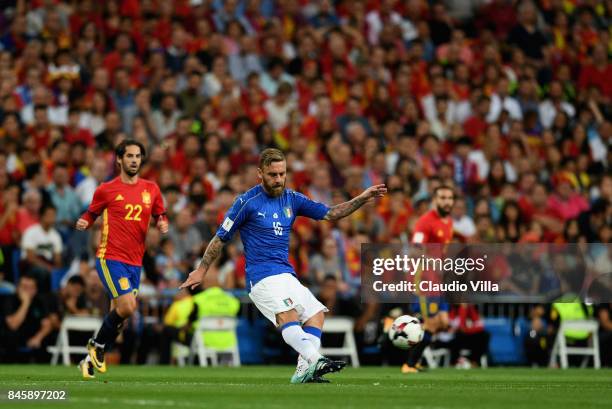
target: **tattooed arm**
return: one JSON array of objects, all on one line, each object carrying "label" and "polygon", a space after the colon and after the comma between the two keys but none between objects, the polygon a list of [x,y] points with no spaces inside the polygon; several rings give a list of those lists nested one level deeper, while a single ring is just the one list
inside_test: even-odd
[{"label": "tattooed arm", "polygon": [[208,245],[202,258],[198,266],[198,268],[190,273],[187,279],[179,288],[194,288],[201,283],[201,281],[211,265],[212,265],[219,255],[224,246],[223,242],[216,234]]},{"label": "tattooed arm", "polygon": [[197,268],[202,270],[207,271],[211,264],[216,260],[224,246],[224,244],[216,234],[208,245],[202,258]]},{"label": "tattooed arm", "polygon": [[372,186],[359,195],[349,201],[333,206],[324,217],[325,220],[336,220],[348,216],[369,201],[375,198],[384,196],[387,190],[384,184]]},{"label": "tattooed arm", "polygon": [[351,214],[365,204],[367,200],[360,195],[346,202],[333,206],[324,217],[324,220],[337,220],[341,218],[345,217]]}]

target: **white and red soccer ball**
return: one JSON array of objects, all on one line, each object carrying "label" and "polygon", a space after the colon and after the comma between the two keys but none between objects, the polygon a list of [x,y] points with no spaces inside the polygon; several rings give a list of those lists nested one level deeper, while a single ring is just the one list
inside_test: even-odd
[{"label": "white and red soccer ball", "polygon": [[419,320],[416,318],[409,315],[402,315],[395,319],[388,333],[389,338],[395,347],[402,349],[407,349],[415,345],[421,341],[424,335],[424,331]]}]

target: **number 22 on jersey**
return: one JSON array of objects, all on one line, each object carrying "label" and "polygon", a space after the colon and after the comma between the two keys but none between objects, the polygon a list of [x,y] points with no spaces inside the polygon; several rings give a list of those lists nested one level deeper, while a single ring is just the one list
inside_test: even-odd
[{"label": "number 22 on jersey", "polygon": [[125,220],[136,221],[141,221],[140,215],[141,215],[142,210],[142,206],[137,204],[135,205],[130,204],[126,204],[124,208],[128,211],[124,218]]}]

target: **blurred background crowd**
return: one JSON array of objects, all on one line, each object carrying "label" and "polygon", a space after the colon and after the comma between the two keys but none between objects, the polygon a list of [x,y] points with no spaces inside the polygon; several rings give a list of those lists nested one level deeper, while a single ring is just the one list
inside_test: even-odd
[{"label": "blurred background crowd", "polygon": [[[287,186],[329,205],[343,202],[373,183],[387,183],[389,195],[334,224],[297,219],[291,239],[290,258],[299,278],[317,293],[334,314],[356,317],[356,330],[369,340],[368,327],[385,315],[380,306],[359,305],[360,244],[408,242],[414,221],[428,209],[431,190],[441,184],[453,185],[459,195],[452,213],[457,241],[469,243],[610,242],[612,179],[610,171],[612,72],[611,1],[583,0],[514,1],[510,0],[310,0],[133,0],[96,2],[91,0],[0,0],[0,287],[8,294],[3,313],[9,318],[25,307],[32,326],[19,335],[19,345],[37,349],[58,326],[63,314],[103,314],[109,305],[93,265],[100,227],[77,233],[73,224],[90,202],[96,186],[115,175],[113,147],[128,135],[144,143],[149,152],[140,176],[156,181],[164,194],[171,226],[167,237],[152,228],[147,238],[140,295],[143,301],[142,317],[162,319],[170,302],[191,296],[175,290],[199,258],[234,197],[257,183],[258,152],[269,146],[286,152],[289,172]],[[211,287],[225,288],[244,300],[245,261],[239,240],[228,245],[213,271]],[[589,313],[597,316],[612,330],[607,304]],[[141,340],[148,327],[144,319],[132,325]],[[610,273],[610,257],[593,267]],[[7,319],[3,326],[15,333],[18,322]],[[537,309],[524,309],[523,317],[531,321]]]}]

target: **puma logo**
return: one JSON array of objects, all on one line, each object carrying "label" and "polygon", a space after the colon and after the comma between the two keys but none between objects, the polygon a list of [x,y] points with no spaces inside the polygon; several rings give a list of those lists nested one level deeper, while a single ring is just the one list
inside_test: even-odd
[{"label": "puma logo", "polygon": [[258,212],[258,216],[261,216],[265,218],[265,212]]}]

